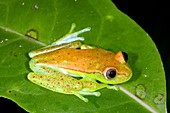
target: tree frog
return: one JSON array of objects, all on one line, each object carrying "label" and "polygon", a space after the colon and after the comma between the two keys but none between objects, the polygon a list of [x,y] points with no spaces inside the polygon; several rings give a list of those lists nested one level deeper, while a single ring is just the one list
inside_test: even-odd
[{"label": "tree frog", "polygon": [[79,37],[78,35],[85,32],[90,31],[90,27],[85,28],[76,32],[73,32],[76,26],[75,24],[72,24],[70,31],[64,36],[58,40],[47,46],[34,51],[28,52],[31,59],[29,63],[30,68],[34,72],[30,72],[27,77],[30,81],[47,89],[51,90],[55,92],[67,94],[72,94],[78,97],[83,101],[88,102],[88,99],[83,96],[88,95],[100,96],[102,94],[98,90],[104,88],[113,89],[117,90],[119,88],[113,84],[119,84],[128,81],[132,75],[132,71],[130,67],[126,62],[127,58],[127,54],[120,51],[116,53],[111,52],[104,49],[82,44],[84,37]]}]

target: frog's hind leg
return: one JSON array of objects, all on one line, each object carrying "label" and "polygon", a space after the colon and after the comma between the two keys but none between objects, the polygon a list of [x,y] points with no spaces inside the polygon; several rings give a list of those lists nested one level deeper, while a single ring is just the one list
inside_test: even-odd
[{"label": "frog's hind leg", "polygon": [[[30,81],[40,86],[52,91],[65,94],[72,94],[76,96],[85,102],[88,102],[88,99],[82,96],[79,92],[80,91],[72,90],[74,89],[69,89],[67,88],[71,86],[66,85],[69,84],[66,82],[70,82],[70,79],[73,85],[76,82],[78,82],[74,80],[73,82],[73,79],[73,78],[66,75],[61,74],[63,75],[58,76],[54,76],[34,73],[32,72],[30,72],[27,77]],[[61,76],[62,76],[63,80],[65,79],[66,81],[61,81]],[[81,87],[80,85],[79,87]],[[62,82],[64,83],[61,83]],[[61,84],[58,84],[59,83]]]},{"label": "frog's hind leg", "polygon": [[50,52],[64,48],[80,48],[82,44],[80,41],[78,42],[73,42],[69,43],[56,46],[49,46],[42,48],[29,52],[29,54],[28,54],[30,58],[33,58],[35,56],[46,53]]},{"label": "frog's hind leg", "polygon": [[91,28],[89,27],[83,29],[76,32],[73,32],[76,26],[76,25],[74,22],[71,27],[69,32],[64,36],[58,40],[52,43],[50,46],[54,46],[63,44],[72,42],[77,41],[84,41],[84,37],[78,37],[78,35],[91,30]]},{"label": "frog's hind leg", "polygon": [[85,39],[82,37],[78,37],[79,34],[92,30],[90,29],[92,28],[88,27],[76,32],[73,32],[73,31],[76,26],[75,24],[72,24],[70,31],[64,36],[60,39],[52,43],[52,44],[45,47],[41,48],[40,49],[29,52],[30,59],[31,58],[33,58],[35,56],[46,53],[54,51],[59,49],[66,48],[81,48],[82,43],[79,41],[83,41]]},{"label": "frog's hind leg", "polygon": [[29,62],[29,66],[33,72],[41,74],[45,74],[43,75],[48,74],[58,74],[59,72],[54,70],[53,68],[46,66],[41,63],[38,62],[38,59],[34,58],[32,58]]}]

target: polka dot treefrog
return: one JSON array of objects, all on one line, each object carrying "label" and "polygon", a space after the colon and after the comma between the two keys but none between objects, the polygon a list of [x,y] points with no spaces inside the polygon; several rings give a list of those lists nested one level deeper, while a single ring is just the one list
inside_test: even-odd
[{"label": "polka dot treefrog", "polygon": [[30,72],[27,77],[32,82],[47,89],[57,92],[67,94],[71,94],[75,95],[85,102],[89,100],[82,95],[91,95],[100,96],[100,94],[97,90],[104,88],[113,89],[117,90],[119,88],[113,85],[115,84],[119,84],[127,81],[131,78],[132,74],[132,70],[126,62],[127,58],[127,54],[120,51],[116,53],[111,52],[104,49],[91,46],[80,43],[85,39],[82,37],[78,37],[78,35],[84,32],[90,31],[89,27],[73,33],[74,27],[75,29],[75,24],[72,24],[70,31],[64,36],[50,45],[33,51],[29,52],[29,55],[31,59],[29,63],[30,68],[34,72]]}]

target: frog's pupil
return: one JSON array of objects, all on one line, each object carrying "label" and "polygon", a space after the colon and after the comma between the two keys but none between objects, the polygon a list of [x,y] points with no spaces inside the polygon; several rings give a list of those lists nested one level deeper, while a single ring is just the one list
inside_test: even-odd
[{"label": "frog's pupil", "polygon": [[110,79],[114,78],[116,75],[116,71],[113,69],[109,69],[107,72],[107,78]]},{"label": "frog's pupil", "polygon": [[127,62],[128,58],[128,57],[127,53],[123,52],[122,52],[125,62]]}]

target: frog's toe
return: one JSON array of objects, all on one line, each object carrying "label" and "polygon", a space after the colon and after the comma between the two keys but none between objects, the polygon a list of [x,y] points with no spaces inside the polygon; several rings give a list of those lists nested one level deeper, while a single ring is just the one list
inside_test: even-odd
[{"label": "frog's toe", "polygon": [[113,89],[117,91],[119,90],[119,86],[117,85],[113,85],[115,86],[107,86],[108,89]]},{"label": "frog's toe", "polygon": [[100,96],[102,94],[99,92],[90,92],[82,91],[77,92],[82,95],[89,95]]},{"label": "frog's toe", "polygon": [[72,95],[73,94],[85,102],[88,102],[88,99],[82,96],[79,92],[75,91],[72,91]]},{"label": "frog's toe", "polygon": [[76,24],[74,23],[72,23],[69,33],[72,33],[76,27]]},{"label": "frog's toe", "polygon": [[99,97],[101,94],[100,92],[93,92],[95,96]]},{"label": "frog's toe", "polygon": [[85,32],[92,30],[91,29],[91,27],[87,27],[83,29],[76,32],[74,32],[75,27],[76,29],[76,24],[74,23],[72,23],[70,30],[68,34],[77,34],[77,35],[82,33]]},{"label": "frog's toe", "polygon": [[91,27],[87,27],[81,30],[76,32],[76,34],[81,34],[85,32],[87,32],[91,30]]},{"label": "frog's toe", "polygon": [[88,102],[88,99],[86,98],[81,99],[85,102]]}]

